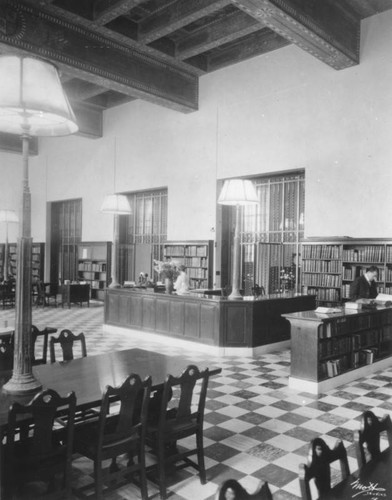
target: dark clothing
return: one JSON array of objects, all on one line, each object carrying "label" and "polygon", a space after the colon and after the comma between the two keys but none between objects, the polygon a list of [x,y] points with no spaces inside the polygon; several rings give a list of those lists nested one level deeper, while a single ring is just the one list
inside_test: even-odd
[{"label": "dark clothing", "polygon": [[364,275],[362,275],[354,280],[350,287],[350,297],[352,300],[356,300],[360,298],[365,298],[374,299],[378,294],[376,281],[372,281],[370,284]]}]

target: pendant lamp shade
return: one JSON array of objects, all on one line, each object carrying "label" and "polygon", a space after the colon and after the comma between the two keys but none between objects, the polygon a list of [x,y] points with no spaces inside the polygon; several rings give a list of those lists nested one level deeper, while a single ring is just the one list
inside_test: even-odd
[{"label": "pendant lamp shade", "polygon": [[0,222],[11,223],[15,223],[19,222],[18,216],[14,210],[4,209],[0,209]]},{"label": "pendant lamp shade", "polygon": [[131,208],[128,199],[125,195],[114,194],[112,195],[107,195],[104,199],[103,203],[101,207],[101,211],[105,213],[120,214],[131,214]]},{"label": "pendant lamp shade", "polygon": [[42,60],[29,57],[9,55],[0,56],[0,131],[20,135],[27,132],[30,136],[59,136],[71,134],[77,132],[78,128],[74,114],[67,98],[62,88],[59,76],[55,66]]},{"label": "pendant lamp shade", "polygon": [[255,204],[259,203],[259,201],[255,188],[253,184],[250,180],[244,179],[229,179],[224,182],[218,201],[219,204],[228,205],[244,205]]}]

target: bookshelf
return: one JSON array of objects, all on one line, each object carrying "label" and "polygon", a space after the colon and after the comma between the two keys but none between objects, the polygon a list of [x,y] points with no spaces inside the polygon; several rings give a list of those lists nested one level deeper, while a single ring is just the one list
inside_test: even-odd
[{"label": "bookshelf", "polygon": [[179,265],[182,264],[186,266],[191,289],[202,288],[212,288],[213,276],[212,277],[213,259],[213,240],[191,240],[189,241],[176,241],[166,242],[163,246],[163,254],[164,260],[171,259],[177,261]]},{"label": "bookshelf", "polygon": [[[44,267],[45,245],[44,243],[32,243],[32,280],[33,282],[38,280],[43,281],[44,279]],[[16,278],[17,266],[17,243],[9,243],[8,246],[8,266],[10,275]],[[5,245],[2,245],[3,248],[0,251],[0,255],[1,269],[0,274],[3,275]]]},{"label": "bookshelf", "polygon": [[291,386],[295,387],[308,382],[310,387],[317,387],[320,392],[380,369],[382,364],[390,366],[392,362],[392,308],[380,308],[376,310],[342,312],[331,315],[324,315],[311,311],[300,313],[292,313],[283,315],[291,322],[291,374]]},{"label": "bookshelf", "polygon": [[4,262],[5,248],[5,244],[0,244],[0,282],[3,282],[4,280]]},{"label": "bookshelf", "polygon": [[354,279],[364,273],[367,268],[374,265],[378,268],[378,292],[392,294],[392,240],[361,239],[321,240],[316,238],[303,241],[301,245],[302,264],[301,273],[301,293],[316,294],[317,305],[330,306],[338,305],[349,299],[350,286]]},{"label": "bookshelf", "polygon": [[84,242],[79,245],[78,252],[78,281],[90,285],[91,295],[91,299],[104,300],[105,292],[105,288],[108,286],[110,278],[111,254],[111,242]]}]

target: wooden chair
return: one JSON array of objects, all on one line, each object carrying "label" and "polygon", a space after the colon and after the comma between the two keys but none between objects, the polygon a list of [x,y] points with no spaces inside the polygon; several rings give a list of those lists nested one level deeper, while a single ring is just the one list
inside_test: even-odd
[{"label": "wooden chair", "polygon": [[0,372],[3,371],[7,371],[12,370],[13,366],[13,359],[14,351],[13,342],[1,342],[0,345]]},{"label": "wooden chair", "polygon": [[359,468],[369,461],[376,459],[381,454],[380,441],[381,433],[385,432],[389,443],[389,448],[392,449],[392,422],[390,416],[386,415],[379,419],[372,411],[368,410],[362,414],[360,429],[354,433],[354,440],[358,465]]},{"label": "wooden chair", "polygon": [[[48,333],[47,329],[40,330],[34,325],[32,325],[32,334],[31,338],[32,344],[32,365],[38,365],[47,363],[48,338]],[[36,357],[36,343],[39,336],[43,336],[42,350],[42,354],[40,357]]]},{"label": "wooden chair", "polygon": [[[205,403],[209,376],[208,369],[200,372],[196,365],[189,365],[179,377],[168,376],[164,384],[157,423],[150,423],[147,429],[148,439],[157,454],[157,465],[150,468],[157,468],[161,500],[166,498],[166,468],[169,464],[177,470],[190,466],[194,467],[199,473],[201,484],[206,484],[203,442],[203,427]],[[178,450],[176,441],[194,435],[196,440],[196,447],[189,450]],[[195,410],[192,406],[196,384],[199,380],[201,384],[200,390],[194,402]],[[197,454],[197,463],[188,457]],[[176,395],[174,401],[170,401],[172,394]]]},{"label": "wooden chair", "polygon": [[[95,495],[86,498],[103,499],[103,460],[113,459],[109,470],[110,489],[116,486],[112,480],[117,478],[126,476],[135,472],[139,474],[142,499],[148,500],[145,461],[145,438],[148,404],[151,388],[151,377],[146,378],[143,382],[137,374],[130,374],[119,388],[107,386],[102,398],[101,409],[98,422],[77,426],[75,432],[74,451],[87,457],[94,462],[94,475]],[[116,458],[124,454],[129,454],[130,458],[126,467],[120,468],[116,462]],[[87,485],[80,488],[76,493],[81,494],[91,486]],[[110,412],[110,408],[113,404],[118,411],[117,415]],[[132,457],[138,455],[138,461],[134,464]]]},{"label": "wooden chair", "polygon": [[35,288],[34,293],[36,297],[35,299],[35,303],[38,307],[40,305],[44,307],[47,305],[54,304],[57,308],[57,304],[58,284],[46,284],[40,280],[37,280],[33,287]]},{"label": "wooden chair", "polygon": [[15,303],[15,293],[14,286],[12,282],[6,282],[2,284],[0,284],[0,300],[2,303],[3,310],[6,306],[14,307]]},{"label": "wooden chair", "polygon": [[215,500],[273,500],[271,492],[267,482],[260,484],[256,491],[252,494],[248,493],[247,491],[238,481],[233,479],[230,479],[223,482],[219,488],[215,496]]},{"label": "wooden chair", "polygon": [[[76,403],[76,398],[73,392],[63,398],[54,390],[48,389],[38,393],[27,406],[15,402],[9,410],[6,445],[4,447],[4,460],[2,473],[5,485],[5,498],[28,499],[59,498],[65,496],[70,499],[71,491],[71,469],[73,434],[74,430],[73,419]],[[54,418],[59,409],[68,413],[68,426],[59,436],[53,425]],[[24,424],[24,432],[21,432],[21,417]],[[62,476],[60,481],[58,474]]]},{"label": "wooden chair", "polygon": [[330,464],[338,459],[340,464],[342,480],[346,478],[350,473],[348,464],[347,453],[342,441],[338,441],[333,449],[329,448],[323,439],[319,438],[315,438],[310,445],[308,460],[308,465],[300,464],[299,477],[302,500],[312,500],[309,481],[314,479],[320,497],[331,489],[331,475]]},{"label": "wooden chair", "polygon": [[56,362],[55,348],[55,344],[60,344],[63,356],[63,361],[69,361],[74,359],[74,355],[73,348],[75,342],[80,342],[81,350],[81,357],[86,357],[87,355],[86,342],[85,337],[83,332],[78,335],[74,335],[69,329],[62,330],[57,338],[53,337],[50,338],[50,359],[51,363]]}]

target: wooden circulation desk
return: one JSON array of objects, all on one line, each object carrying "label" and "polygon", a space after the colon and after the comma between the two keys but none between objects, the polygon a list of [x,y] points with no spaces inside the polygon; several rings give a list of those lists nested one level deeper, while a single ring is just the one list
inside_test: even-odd
[{"label": "wooden circulation desk", "polygon": [[342,309],[340,313],[322,314],[312,311],[308,311],[284,314],[291,324],[291,371],[289,379],[289,387],[317,394],[331,389],[392,365],[392,308],[379,307],[374,310],[352,311]]},{"label": "wooden circulation desk", "polygon": [[310,309],[315,307],[315,296],[284,294],[272,295],[251,300],[230,300],[217,296],[197,295],[192,294],[180,296],[149,292],[133,289],[107,289],[105,299],[104,329],[109,332],[108,326],[112,326],[145,331],[173,338],[196,342],[209,346],[228,348],[243,348],[252,349],[290,340],[290,324],[280,314]]}]

